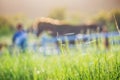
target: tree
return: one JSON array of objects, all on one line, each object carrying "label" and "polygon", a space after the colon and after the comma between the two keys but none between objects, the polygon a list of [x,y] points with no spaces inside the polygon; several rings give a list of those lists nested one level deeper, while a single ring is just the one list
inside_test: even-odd
[{"label": "tree", "polygon": [[107,26],[109,32],[110,31],[115,31],[116,29],[115,25],[115,21],[113,17],[112,12],[107,13],[109,12],[100,12],[95,18],[94,20],[95,22],[100,24],[103,25]]},{"label": "tree", "polygon": [[0,17],[0,36],[8,35],[12,33],[14,30],[11,24],[12,23],[8,23],[10,22],[3,17]]},{"label": "tree", "polygon": [[68,14],[66,19],[67,23],[74,25],[78,25],[83,22],[82,21],[80,14],[81,13],[75,12],[71,14]]},{"label": "tree", "polygon": [[53,9],[48,16],[49,17],[54,19],[63,20],[65,19],[66,15],[66,13],[65,8],[55,8],[57,9]]},{"label": "tree", "polygon": [[116,29],[120,32],[120,11],[113,11],[113,15],[115,24],[116,25]]}]

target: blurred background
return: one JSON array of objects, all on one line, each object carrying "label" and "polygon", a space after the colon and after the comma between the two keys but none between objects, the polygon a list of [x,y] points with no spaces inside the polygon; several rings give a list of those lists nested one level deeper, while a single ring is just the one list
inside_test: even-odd
[{"label": "blurred background", "polygon": [[[80,80],[120,80],[120,0],[0,0],[0,80]],[[40,34],[43,30],[43,34],[41,36]],[[70,35],[69,32],[73,32]]]},{"label": "blurred background", "polygon": [[[109,31],[113,31],[117,30],[116,27],[115,23],[115,19],[116,19],[117,25],[120,26],[120,0],[13,0],[11,1],[7,0],[0,0],[0,37],[5,36],[10,36],[15,30],[16,25],[20,23],[24,24],[23,25],[26,29],[29,27],[33,26],[38,19],[42,17],[49,17],[55,19],[57,19],[65,23],[75,25],[84,24],[101,23],[107,26]],[[115,17],[115,18],[113,17],[114,15]]]}]

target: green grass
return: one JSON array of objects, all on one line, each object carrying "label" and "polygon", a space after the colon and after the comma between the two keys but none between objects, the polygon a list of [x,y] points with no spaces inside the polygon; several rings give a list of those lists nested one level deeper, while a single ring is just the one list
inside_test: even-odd
[{"label": "green grass", "polygon": [[119,49],[117,50],[116,48],[120,47],[118,46],[115,47],[109,51],[97,51],[101,53],[96,53],[96,51],[95,50],[90,52],[88,50],[86,54],[80,54],[82,53],[78,50],[79,51],[74,50],[69,52],[65,52],[60,55],[45,56],[39,55],[41,54],[27,53],[22,53],[18,55],[9,55],[7,52],[0,56],[0,80],[120,80],[120,54]]},{"label": "green grass", "polygon": [[[60,45],[61,50],[61,54],[59,55],[49,55],[45,56],[41,53],[35,53],[28,51],[25,53],[23,53],[17,54],[16,48],[13,48],[14,55],[10,55],[6,49],[3,49],[3,53],[4,54],[0,55],[0,80],[120,80],[120,49],[119,45],[114,46],[112,45],[111,45],[109,50],[105,50],[104,45],[103,47],[103,42],[101,39],[99,46],[99,48],[96,47],[94,43],[91,44],[86,47],[85,45],[82,49],[82,47],[79,46],[81,45],[76,44],[76,48],[72,48],[71,50],[68,46],[70,45],[67,42],[66,44],[68,45],[64,46]],[[0,39],[4,41],[7,40],[9,44],[10,43],[10,39],[9,41],[6,36]]]}]

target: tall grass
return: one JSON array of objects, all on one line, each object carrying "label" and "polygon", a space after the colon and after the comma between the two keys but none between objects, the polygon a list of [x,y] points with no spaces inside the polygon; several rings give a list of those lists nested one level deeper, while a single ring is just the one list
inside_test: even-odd
[{"label": "tall grass", "polygon": [[93,52],[87,51],[86,54],[82,54],[79,50],[69,50],[69,52],[65,52],[64,48],[63,47],[64,53],[63,51],[61,55],[43,56],[39,54],[29,53],[28,52],[19,54],[20,55],[10,55],[8,52],[4,53],[4,55],[0,56],[0,80],[120,80],[120,51],[114,48],[118,48],[120,46],[117,46],[113,48],[115,49],[111,49],[111,51],[98,51],[101,52],[97,54],[95,50]]}]

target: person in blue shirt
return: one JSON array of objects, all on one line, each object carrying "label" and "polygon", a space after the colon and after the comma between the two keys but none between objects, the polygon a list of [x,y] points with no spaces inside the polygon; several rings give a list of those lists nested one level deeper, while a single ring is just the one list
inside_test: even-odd
[{"label": "person in blue shirt", "polygon": [[15,45],[19,47],[21,49],[23,50],[21,51],[25,51],[25,50],[27,46],[27,34],[25,30],[23,28],[22,24],[18,24],[17,29],[17,30],[14,34],[12,39],[13,45]]}]

